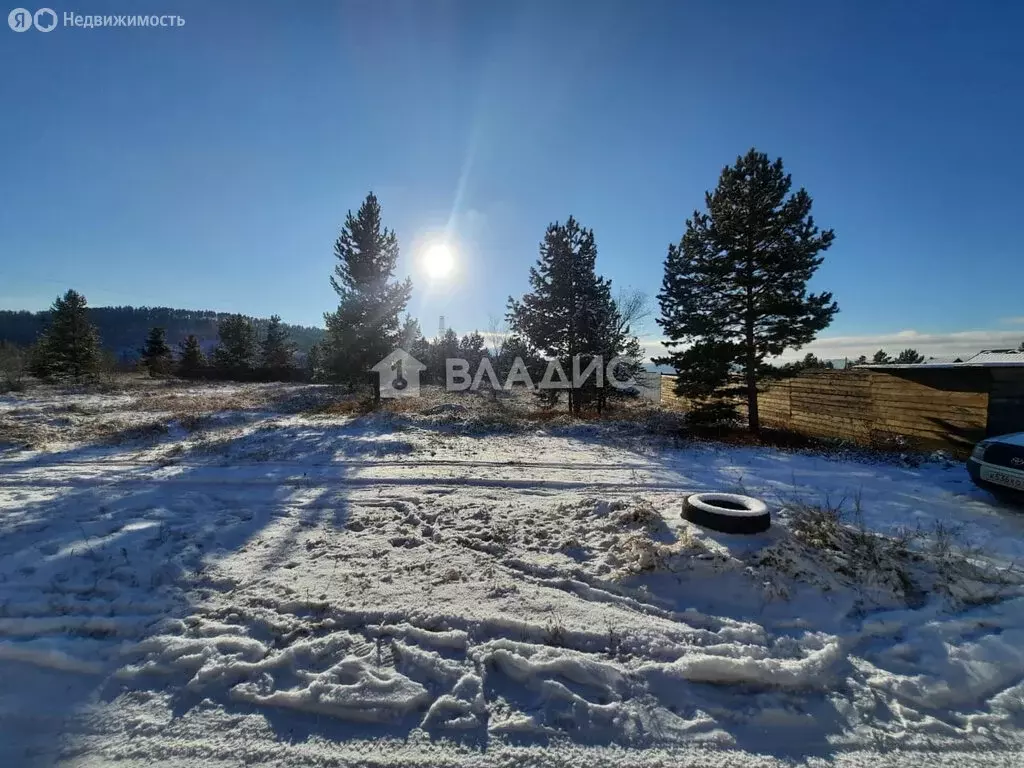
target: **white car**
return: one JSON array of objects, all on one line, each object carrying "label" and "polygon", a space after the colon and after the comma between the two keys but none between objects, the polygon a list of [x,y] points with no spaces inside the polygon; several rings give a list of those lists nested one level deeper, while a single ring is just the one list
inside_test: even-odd
[{"label": "white car", "polygon": [[967,463],[967,469],[974,483],[1001,499],[1009,501],[1024,501],[1024,431],[985,439],[976,444]]}]

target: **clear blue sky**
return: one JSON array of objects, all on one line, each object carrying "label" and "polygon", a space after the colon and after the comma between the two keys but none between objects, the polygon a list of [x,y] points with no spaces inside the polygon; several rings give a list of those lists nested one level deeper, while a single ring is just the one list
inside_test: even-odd
[{"label": "clear blue sky", "polygon": [[[478,2],[194,2],[121,0],[52,7],[81,13],[178,13],[186,26],[166,29],[57,29],[49,33],[0,31],[0,147],[0,308],[43,308],[67,286],[82,290],[93,304],[163,305],[280,315],[287,321],[315,325],[332,306],[332,245],[346,212],[374,189],[404,249],[400,271],[417,282],[411,308],[429,336],[442,312],[458,331],[485,330],[510,293],[521,294],[546,224],[572,214],[597,233],[600,270],[616,284],[658,292],[665,252],[724,165],[753,145],[777,157],[814,198],[816,220],[838,233],[814,286],[834,291],[842,311],[825,336],[863,338],[865,346],[898,331],[913,330],[926,346],[964,330],[990,334],[992,344],[1024,332],[1024,151],[1024,7],[1011,2],[678,2]],[[447,230],[460,245],[459,279],[427,291],[413,256],[424,237]]]}]

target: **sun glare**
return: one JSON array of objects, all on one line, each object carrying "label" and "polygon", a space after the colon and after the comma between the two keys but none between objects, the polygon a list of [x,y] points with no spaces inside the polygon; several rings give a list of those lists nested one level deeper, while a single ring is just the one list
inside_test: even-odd
[{"label": "sun glare", "polygon": [[440,279],[446,277],[452,270],[454,266],[454,257],[451,248],[443,243],[435,243],[426,249],[423,256],[423,265],[426,272],[431,279]]}]

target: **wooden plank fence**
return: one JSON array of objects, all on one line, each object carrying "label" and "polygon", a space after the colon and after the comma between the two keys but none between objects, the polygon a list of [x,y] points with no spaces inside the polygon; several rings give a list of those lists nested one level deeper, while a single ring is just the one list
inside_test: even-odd
[{"label": "wooden plank fence", "polygon": [[[866,370],[842,371],[809,371],[796,377],[771,383],[759,395],[759,411],[763,426],[787,429],[816,437],[837,438],[868,444],[899,435],[924,448],[944,448],[961,452],[985,436],[989,402],[987,380],[977,375],[954,378],[955,370],[945,377],[938,371],[931,371],[927,377]],[[674,377],[664,376],[662,386],[662,403],[667,408],[688,410],[691,404],[673,393]],[[741,413],[745,413],[745,404],[741,404]]]}]

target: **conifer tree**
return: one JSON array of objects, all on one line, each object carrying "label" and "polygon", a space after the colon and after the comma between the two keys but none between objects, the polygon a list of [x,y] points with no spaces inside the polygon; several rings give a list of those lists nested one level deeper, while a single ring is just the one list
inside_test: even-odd
[{"label": "conifer tree", "polygon": [[353,386],[371,382],[375,398],[379,399],[379,380],[369,370],[397,346],[399,339],[399,314],[406,308],[412,289],[410,280],[391,282],[399,255],[399,247],[396,234],[382,226],[380,204],[371,191],[355,215],[350,210],[333,250],[337,261],[331,283],[339,298],[338,310],[325,315],[330,362],[336,378]]},{"label": "conifer tree", "polygon": [[170,373],[173,363],[171,350],[166,341],[165,329],[161,327],[152,327],[147,336],[144,347],[140,351],[142,364],[148,371],[150,376],[162,376]]},{"label": "conifer tree", "polygon": [[256,343],[255,330],[250,320],[242,315],[236,314],[222,320],[218,327],[219,342],[213,353],[213,362],[218,374],[223,377],[243,380],[250,377],[256,355]]},{"label": "conifer tree", "polygon": [[310,348],[307,354],[305,366],[308,379],[313,382],[318,382],[322,380],[324,364],[324,352],[323,347],[319,342],[315,342]]},{"label": "conifer tree", "polygon": [[275,314],[270,317],[260,349],[260,364],[266,374],[274,378],[290,378],[291,372],[294,367],[295,346],[291,340],[287,331],[282,325],[280,317]]},{"label": "conifer tree", "polygon": [[458,357],[460,349],[460,341],[458,335],[454,329],[449,327],[442,336],[438,343],[440,361],[443,369],[445,359]]},{"label": "conifer tree", "polygon": [[48,377],[76,379],[96,373],[101,362],[100,345],[96,329],[88,319],[86,297],[73,290],[68,290],[63,297],[58,297],[51,308],[51,323],[40,338],[37,371]]},{"label": "conifer tree", "polygon": [[414,348],[422,349],[424,341],[419,322],[407,314],[402,322],[399,333],[398,342],[398,346],[411,354],[415,357]]},{"label": "conifer tree", "polygon": [[907,348],[900,352],[897,356],[894,361],[897,364],[918,364],[923,363],[925,359],[923,355],[919,354],[915,349]]},{"label": "conifer tree", "polygon": [[872,356],[872,364],[887,364],[892,362],[890,357],[884,350],[880,349]]},{"label": "conifer tree", "polygon": [[820,254],[834,242],[833,230],[819,231],[811,215],[812,199],[803,188],[791,195],[791,177],[784,173],[781,159],[771,163],[766,155],[753,149],[721,172],[716,190],[705,194],[706,212],[695,211],[679,244],[669,246],[659,300],[662,312],[658,321],[666,334],[669,354],[655,361],[675,367],[677,374],[676,394],[706,401],[710,405],[731,409],[737,395],[746,398],[749,428],[759,429],[758,382],[768,374],[766,360],[811,342],[817,332],[828,326],[838,309],[830,293],[807,294],[807,283],[823,261]]},{"label": "conifer tree", "polygon": [[410,316],[406,315],[399,334],[399,347],[407,352],[422,363],[429,366],[430,362],[430,343],[423,337],[419,322]]},{"label": "conifer tree", "polygon": [[189,334],[179,345],[179,358],[177,366],[177,374],[183,378],[190,379],[196,379],[202,376],[207,364],[206,359],[198,339],[194,334]]},{"label": "conifer tree", "polygon": [[486,343],[483,337],[477,330],[462,337],[459,343],[459,347],[458,356],[467,361],[470,365],[470,370],[475,371],[486,354]]},{"label": "conifer tree", "polygon": [[[564,225],[557,222],[549,226],[541,243],[538,262],[530,271],[529,281],[532,290],[519,300],[509,298],[506,318],[512,330],[543,355],[558,362],[570,383],[573,375],[573,359],[577,358],[580,372],[587,370],[594,356],[601,355],[605,364],[625,347],[626,339],[621,335],[622,324],[611,294],[611,282],[596,274],[596,247],[593,231],[581,227],[571,215]],[[586,401],[595,397],[596,376],[588,379],[589,386],[585,388],[568,387],[570,412],[578,414]],[[557,395],[558,389],[545,394]]]},{"label": "conifer tree", "polygon": [[427,366],[424,372],[427,382],[437,384],[444,384],[446,377],[446,359],[458,359],[460,355],[460,341],[458,335],[453,328],[449,327],[442,336],[427,343],[427,351],[424,357],[417,358]]}]

